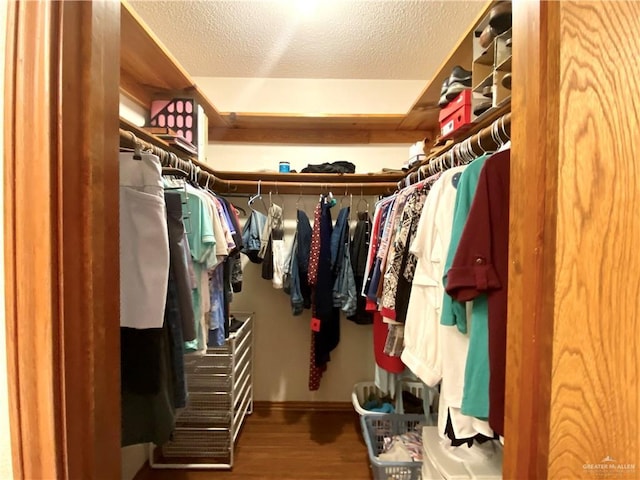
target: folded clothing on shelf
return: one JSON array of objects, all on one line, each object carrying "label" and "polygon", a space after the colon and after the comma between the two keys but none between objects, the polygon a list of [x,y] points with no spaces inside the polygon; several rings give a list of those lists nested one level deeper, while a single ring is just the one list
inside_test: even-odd
[{"label": "folded clothing on shelf", "polygon": [[311,164],[301,170],[302,173],[355,173],[355,166],[353,163],[346,161],[337,161],[332,163],[327,162],[320,164],[315,165]]}]

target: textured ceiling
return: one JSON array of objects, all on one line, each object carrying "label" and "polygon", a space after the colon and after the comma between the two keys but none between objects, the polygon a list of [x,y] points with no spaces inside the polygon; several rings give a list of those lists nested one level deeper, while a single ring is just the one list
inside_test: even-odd
[{"label": "textured ceiling", "polygon": [[434,1],[398,0],[394,1],[332,0],[269,0],[259,1],[225,0],[221,1],[132,1],[134,8],[190,74],[195,76],[342,79],[429,79],[485,4],[481,1]]}]

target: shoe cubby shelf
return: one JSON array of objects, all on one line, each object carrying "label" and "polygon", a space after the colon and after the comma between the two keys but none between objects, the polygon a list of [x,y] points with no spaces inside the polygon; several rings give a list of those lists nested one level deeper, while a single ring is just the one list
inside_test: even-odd
[{"label": "shoe cubby shelf", "polygon": [[511,72],[512,70],[512,57],[511,55],[504,59],[498,66],[497,64],[496,70],[504,72]]},{"label": "shoe cubby shelf", "polygon": [[488,75],[477,84],[473,87],[473,92],[483,94],[482,90],[486,87],[492,85],[493,83],[494,72],[492,70]]},{"label": "shoe cubby shelf", "polygon": [[[512,28],[508,29],[493,38],[488,46],[483,47],[480,42],[481,33],[489,26],[490,11],[486,16],[478,23],[474,31],[473,42],[474,61],[472,66],[473,104],[474,111],[480,105],[490,100],[493,106],[474,118],[474,122],[480,122],[498,108],[509,104],[511,91],[502,84],[503,77],[511,72],[512,60],[511,44]],[[491,87],[491,97],[486,96],[487,87]]]},{"label": "shoe cubby shelf", "polygon": [[474,63],[478,63],[489,66],[493,66],[495,59],[495,40],[493,40],[489,46],[482,50],[476,55],[474,55]]}]

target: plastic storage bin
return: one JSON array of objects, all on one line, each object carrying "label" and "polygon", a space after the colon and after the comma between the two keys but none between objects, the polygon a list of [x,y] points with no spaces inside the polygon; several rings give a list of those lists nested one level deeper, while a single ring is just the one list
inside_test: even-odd
[{"label": "plastic storage bin", "polygon": [[[352,404],[359,415],[384,415],[386,413],[367,411],[363,407],[370,395],[374,395],[378,397],[384,396],[383,392],[375,385],[375,382],[361,382],[354,385],[352,396]],[[424,399],[429,389],[420,382],[408,381],[400,381],[401,390],[409,392],[420,399]],[[394,403],[395,413],[404,413],[401,391],[397,391]]]},{"label": "plastic storage bin", "polygon": [[408,462],[392,462],[382,461],[377,458],[383,450],[384,438],[412,431],[419,431],[426,422],[426,416],[413,414],[391,414],[387,415],[362,415],[361,424],[365,441],[367,446],[370,463],[372,469],[374,480],[422,480],[422,462],[418,461]]},{"label": "plastic storage bin", "polygon": [[501,445],[495,440],[471,447],[476,450],[472,453],[467,447],[462,447],[447,449],[443,447],[437,427],[428,426],[423,428],[422,436],[424,456],[423,472],[428,471],[431,476],[424,476],[425,480],[432,478],[438,479],[443,478],[454,480],[471,480],[475,479],[490,480],[502,480],[502,470],[503,450]]}]

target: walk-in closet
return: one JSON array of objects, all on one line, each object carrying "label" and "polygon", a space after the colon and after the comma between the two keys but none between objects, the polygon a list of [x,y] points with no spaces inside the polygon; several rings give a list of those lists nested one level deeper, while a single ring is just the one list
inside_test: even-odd
[{"label": "walk-in closet", "polygon": [[631,479],[640,477],[640,322],[640,254],[634,242],[640,235],[638,168],[640,4],[633,1],[606,2],[357,0],[49,1],[13,0],[1,6],[4,44],[3,214],[4,302],[0,339],[0,478],[16,479],[229,480]]}]

